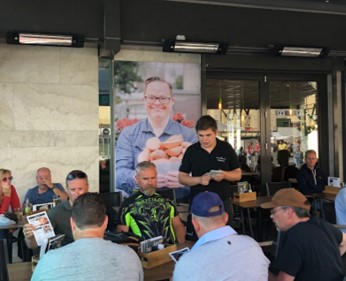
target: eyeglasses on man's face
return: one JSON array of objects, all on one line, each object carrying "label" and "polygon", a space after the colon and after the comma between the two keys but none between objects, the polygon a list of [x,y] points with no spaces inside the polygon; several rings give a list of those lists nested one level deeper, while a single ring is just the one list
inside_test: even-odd
[{"label": "eyeglasses on man's face", "polygon": [[172,98],[170,97],[161,97],[149,96],[145,96],[144,99],[146,103],[151,104],[153,104],[157,101],[155,100],[159,100],[160,103],[164,105],[169,103]]},{"label": "eyeglasses on man's face", "polygon": [[11,176],[9,177],[3,177],[1,180],[5,182],[9,180],[10,181],[12,181],[13,177]]},{"label": "eyeglasses on man's face", "polygon": [[286,210],[288,208],[284,207],[277,207],[272,209],[271,210],[271,215],[275,215],[278,211],[282,210]]}]

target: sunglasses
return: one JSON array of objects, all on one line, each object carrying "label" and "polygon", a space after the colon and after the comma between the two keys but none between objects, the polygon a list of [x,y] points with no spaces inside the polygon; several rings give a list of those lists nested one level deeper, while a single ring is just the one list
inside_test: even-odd
[{"label": "sunglasses", "polygon": [[78,170],[74,170],[72,171],[67,175],[66,179],[67,181],[71,181],[75,179],[86,179],[88,178],[86,174],[82,171]]},{"label": "sunglasses", "polygon": [[3,176],[2,181],[6,182],[7,180],[12,181],[13,177],[11,176],[9,177],[4,177]]}]

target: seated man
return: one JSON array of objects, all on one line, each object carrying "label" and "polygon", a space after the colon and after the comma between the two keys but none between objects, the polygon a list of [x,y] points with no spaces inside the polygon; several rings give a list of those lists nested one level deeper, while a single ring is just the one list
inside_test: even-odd
[{"label": "seated man", "polygon": [[291,280],[338,281],[342,281],[344,276],[341,256],[346,252],[346,235],[336,228],[327,222],[316,217],[310,218],[310,205],[306,197],[298,191],[292,188],[285,188],[276,192],[271,201],[261,204],[261,208],[272,208],[271,217],[278,230],[283,231],[283,237],[280,242],[279,252],[277,256],[270,266],[269,281],[280,280]]},{"label": "seated man", "polygon": [[[65,234],[65,238],[62,242],[62,246],[73,242],[72,230],[69,222],[71,216],[72,206],[76,198],[82,194],[88,192],[89,187],[88,182],[88,178],[86,174],[82,171],[78,170],[73,170],[67,175],[66,179],[66,183],[68,196],[68,200],[62,202],[62,203],[48,211],[48,214],[56,235],[61,234]],[[25,224],[23,228],[26,243],[29,248],[33,249],[37,248],[37,244],[33,232],[34,226],[30,224]]]},{"label": "seated man", "polygon": [[307,150],[305,153],[305,164],[302,165],[297,173],[297,180],[298,190],[305,195],[316,193],[322,193],[324,189],[325,185],[327,185],[328,178],[327,177],[323,170],[316,166],[317,160],[317,156],[316,151],[312,150]]},{"label": "seated man", "polygon": [[144,276],[142,266],[138,256],[131,248],[104,240],[103,236],[106,229],[108,218],[106,215],[106,207],[100,195],[96,193],[85,193],[77,198],[74,202],[71,214],[70,224],[75,241],[67,246],[54,250],[52,250],[45,254],[36,267],[31,280],[34,281],[47,280],[62,280],[66,281],[85,280],[101,280],[105,281],[116,280],[135,280],[142,281]]},{"label": "seated man", "polygon": [[173,281],[200,280],[245,280],[268,281],[268,269],[269,261],[265,256],[259,244],[251,237],[244,235],[238,235],[236,231],[226,224],[228,220],[228,214],[224,209],[224,204],[220,197],[216,193],[207,191],[198,194],[194,197],[191,208],[192,218],[192,222],[199,239],[190,251],[184,254],[177,263],[173,275]]},{"label": "seated man", "polygon": [[60,183],[52,183],[51,173],[50,169],[46,167],[42,167],[37,170],[36,177],[37,183],[38,185],[28,190],[24,198],[24,203],[27,202],[33,204],[31,205],[53,202],[53,198],[60,197],[61,200],[67,200],[67,194],[63,187]]},{"label": "seated man", "polygon": [[124,200],[121,205],[119,211],[121,224],[117,226],[117,231],[122,231],[126,232],[130,230],[135,234],[145,239],[153,238],[161,235],[166,239],[165,243],[173,243],[177,242],[181,243],[185,241],[185,229],[174,204],[167,198],[161,196],[160,194],[156,193],[157,179],[157,172],[155,164],[148,161],[143,161],[138,164],[136,168],[136,180],[138,181],[139,191],[135,194]]}]

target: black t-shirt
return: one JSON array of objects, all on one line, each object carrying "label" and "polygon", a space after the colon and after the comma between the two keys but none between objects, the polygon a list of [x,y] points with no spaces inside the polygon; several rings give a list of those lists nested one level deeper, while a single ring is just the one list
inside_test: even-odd
[{"label": "black t-shirt", "polygon": [[[200,143],[198,142],[188,147],[185,153],[179,171],[190,174],[193,176],[201,176],[203,175],[211,170],[219,170],[229,171],[234,170],[240,167],[238,159],[234,150],[230,144],[226,142],[217,139],[217,145],[210,153],[201,147]],[[198,185],[192,187],[190,193],[192,199],[197,194],[204,191],[212,191],[218,194],[223,201],[231,196],[230,182],[225,180],[219,182],[211,180],[208,186]]]},{"label": "black t-shirt", "polygon": [[317,218],[312,218],[308,221],[299,223],[290,228],[287,232],[284,232],[280,244],[280,249],[277,258],[271,264],[269,268],[271,272],[277,274],[280,270],[295,277],[295,281],[342,281],[344,276],[341,257],[340,255],[339,246],[342,241],[342,232],[330,224]]}]

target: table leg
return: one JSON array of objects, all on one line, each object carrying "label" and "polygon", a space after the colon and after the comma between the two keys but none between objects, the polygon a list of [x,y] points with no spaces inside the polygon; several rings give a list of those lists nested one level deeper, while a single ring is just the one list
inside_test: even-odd
[{"label": "table leg", "polygon": [[257,237],[259,242],[262,241],[263,237],[262,236],[262,212],[261,208],[258,208],[258,213],[257,228],[258,232]]},{"label": "table leg", "polygon": [[251,237],[255,236],[253,234],[252,224],[251,221],[250,210],[251,209],[247,208],[248,217],[249,225],[250,233]]},{"label": "table leg", "polygon": [[245,231],[245,224],[244,215],[243,208],[240,208],[241,217],[242,225],[242,229],[244,236],[246,234]]}]

